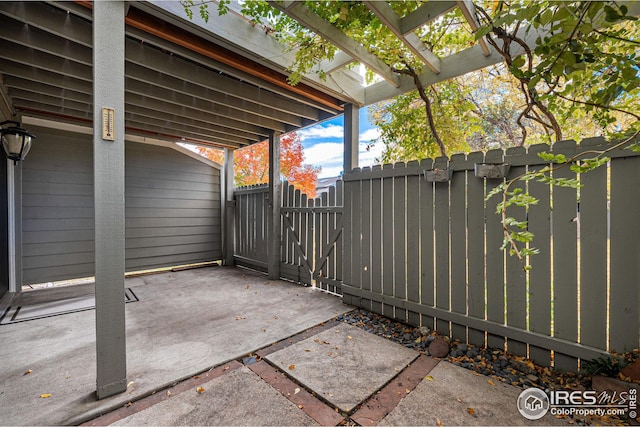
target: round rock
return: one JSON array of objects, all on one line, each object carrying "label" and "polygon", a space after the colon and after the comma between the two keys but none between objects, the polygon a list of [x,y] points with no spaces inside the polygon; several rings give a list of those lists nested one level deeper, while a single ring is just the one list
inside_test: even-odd
[{"label": "round rock", "polygon": [[439,358],[445,357],[448,355],[450,348],[449,343],[442,337],[436,337],[429,345],[428,350],[431,356],[436,357],[441,357]]}]

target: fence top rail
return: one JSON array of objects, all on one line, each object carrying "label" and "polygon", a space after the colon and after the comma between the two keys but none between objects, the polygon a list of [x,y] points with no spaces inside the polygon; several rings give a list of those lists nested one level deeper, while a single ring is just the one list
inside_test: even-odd
[{"label": "fence top rail", "polygon": [[238,194],[263,193],[267,193],[269,188],[267,184],[257,184],[259,185],[255,185],[236,187],[234,189],[234,194]]},{"label": "fence top rail", "polygon": [[[351,181],[408,176],[422,176],[426,170],[439,169],[449,169],[455,171],[463,171],[468,170],[473,171],[476,163],[506,163],[512,166],[537,165],[544,165],[550,163],[541,158],[538,154],[542,152],[550,152],[558,154],[564,154],[567,158],[584,152],[588,157],[590,151],[599,151],[611,148],[613,144],[607,142],[601,137],[585,139],[579,144],[572,140],[556,142],[553,146],[546,144],[537,144],[527,148],[521,147],[508,148],[506,152],[501,149],[490,150],[486,152],[474,152],[467,154],[453,154],[450,159],[446,157],[439,157],[435,159],[425,159],[418,161],[400,162],[392,164],[376,165],[371,167],[357,168],[350,172],[344,174],[343,180],[347,182]],[[612,158],[619,158],[640,156],[640,152],[636,152],[623,148],[618,148],[607,153],[606,156]]]}]

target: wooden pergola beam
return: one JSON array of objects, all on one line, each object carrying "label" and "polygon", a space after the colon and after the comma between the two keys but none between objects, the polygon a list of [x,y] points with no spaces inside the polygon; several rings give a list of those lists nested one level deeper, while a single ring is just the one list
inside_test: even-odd
[{"label": "wooden pergola beam", "polygon": [[400,19],[400,27],[403,34],[406,34],[427,23],[441,15],[446,13],[456,7],[456,1],[431,1],[424,4],[414,11]]},{"label": "wooden pergola beam", "polygon": [[381,61],[378,57],[368,51],[361,45],[330,23],[306,7],[302,2],[290,1],[269,1],[269,4],[276,8],[297,21],[302,25],[330,42],[356,60],[364,64],[379,75],[385,80],[395,87],[399,87],[399,78],[392,70],[390,66]]},{"label": "wooden pergola beam", "polygon": [[[475,12],[475,7],[471,0],[459,0],[457,3],[460,10],[474,33],[476,33],[480,26],[479,21]],[[479,43],[485,56],[491,55],[491,51],[484,37],[483,37],[478,40],[478,44]]]},{"label": "wooden pergola beam", "polygon": [[364,2],[367,7],[377,16],[384,25],[391,30],[393,34],[409,48],[413,54],[417,56],[429,69],[436,73],[440,73],[440,59],[434,54],[427,47],[412,30],[406,33],[402,31],[400,18],[386,1],[369,1]]}]

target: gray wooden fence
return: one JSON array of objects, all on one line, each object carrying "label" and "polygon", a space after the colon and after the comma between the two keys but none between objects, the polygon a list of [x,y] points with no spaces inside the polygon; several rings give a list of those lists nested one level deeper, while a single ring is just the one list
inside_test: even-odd
[{"label": "gray wooden fence", "polygon": [[[474,344],[503,348],[514,354],[528,356],[539,363],[574,371],[580,358],[592,359],[608,351],[638,348],[640,285],[640,154],[625,150],[610,152],[610,165],[578,177],[584,187],[578,191],[529,181],[527,190],[541,201],[526,212],[523,207],[510,210],[511,215],[528,220],[529,230],[535,234],[534,246],[541,251],[531,259],[532,270],[526,274],[517,259],[500,249],[503,237],[500,218],[496,213],[497,196],[485,201],[485,196],[502,180],[478,178],[474,174],[474,164],[504,162],[511,165],[510,178],[546,166],[536,153],[550,149],[545,145],[507,150],[505,155],[501,150],[452,156],[450,163],[444,158],[358,169],[344,175],[344,225],[343,290],[344,302],[416,325],[425,325],[457,339]],[[591,139],[581,143],[563,142],[554,145],[553,151],[570,156],[578,151],[605,148],[603,140]],[[423,171],[435,168],[453,169],[451,180],[446,182],[427,182]],[[566,167],[554,173],[556,177],[572,178],[577,176]]]},{"label": "gray wooden fence", "polygon": [[[285,181],[282,185],[281,217],[282,221],[282,238],[280,272],[281,278],[306,285],[315,284],[319,288],[332,293],[341,294],[342,270],[342,212],[343,186],[342,181],[338,181],[335,187],[330,187],[329,191],[312,200]],[[268,187],[264,185],[237,188],[234,192],[235,202],[235,245],[234,258],[236,264],[267,272],[267,257],[269,222],[267,218],[268,194]]]}]

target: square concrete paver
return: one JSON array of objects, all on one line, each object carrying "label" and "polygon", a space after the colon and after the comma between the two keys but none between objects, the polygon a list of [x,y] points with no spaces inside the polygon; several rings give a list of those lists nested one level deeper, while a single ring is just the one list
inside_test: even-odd
[{"label": "square concrete paver", "polygon": [[198,393],[195,388],[170,397],[166,400],[111,424],[123,426],[133,425],[140,426],[150,425],[165,426],[229,426],[286,425],[317,426],[316,422],[245,366],[225,374],[202,385],[206,391]]},{"label": "square concrete paver", "polygon": [[349,412],[388,382],[417,357],[419,353],[388,340],[369,333],[350,325],[339,325],[269,355],[267,359],[323,398],[343,411]]},{"label": "square concrete paver", "polygon": [[522,389],[502,383],[498,380],[484,376],[446,362],[442,361],[428,373],[431,379],[425,379],[390,412],[378,425],[396,426],[419,425],[454,425],[458,426],[473,425],[568,425],[565,421],[557,419],[549,414],[538,420],[531,421],[523,417],[517,409],[517,399]]}]

